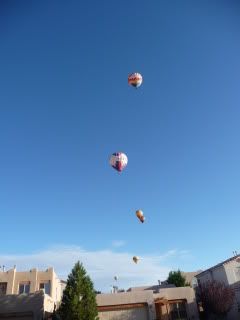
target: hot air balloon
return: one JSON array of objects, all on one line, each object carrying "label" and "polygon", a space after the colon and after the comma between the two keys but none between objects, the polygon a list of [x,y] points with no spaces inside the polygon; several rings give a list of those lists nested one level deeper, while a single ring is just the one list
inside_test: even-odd
[{"label": "hot air balloon", "polygon": [[118,276],[114,276],[114,280],[117,281],[118,280]]},{"label": "hot air balloon", "polygon": [[136,215],[141,222],[143,223],[145,220],[145,218],[143,212],[141,210],[137,210],[136,213]]},{"label": "hot air balloon", "polygon": [[128,84],[136,88],[140,87],[142,83],[143,79],[140,73],[133,73],[129,75],[128,78]]},{"label": "hot air balloon", "polygon": [[137,264],[140,259],[138,256],[134,256],[133,259],[133,261]]},{"label": "hot air balloon", "polygon": [[110,158],[110,165],[115,169],[120,172],[126,167],[128,162],[128,158],[127,158],[126,154],[125,154],[121,152],[115,152],[117,153],[113,153]]}]

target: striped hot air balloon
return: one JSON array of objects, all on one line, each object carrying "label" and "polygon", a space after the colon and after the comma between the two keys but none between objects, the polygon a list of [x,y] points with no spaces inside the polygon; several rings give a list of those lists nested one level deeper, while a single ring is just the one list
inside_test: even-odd
[{"label": "striped hot air balloon", "polygon": [[136,88],[140,87],[142,83],[143,79],[141,74],[139,73],[133,73],[129,75],[128,78],[128,84]]},{"label": "striped hot air balloon", "polygon": [[127,158],[126,154],[125,154],[121,152],[115,152],[117,153],[113,153],[110,158],[110,165],[116,170],[120,172],[126,167],[128,162],[128,158]]}]

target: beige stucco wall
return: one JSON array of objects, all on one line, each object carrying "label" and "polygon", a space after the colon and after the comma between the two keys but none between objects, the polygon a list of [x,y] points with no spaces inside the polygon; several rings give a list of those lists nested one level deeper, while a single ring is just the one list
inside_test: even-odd
[{"label": "beige stucco wall", "polygon": [[[23,295],[4,295],[0,296],[0,313],[3,318],[6,314],[6,318],[8,315],[13,313],[17,315],[20,314],[24,313],[28,313],[33,314],[33,319],[36,320],[42,320],[42,318],[44,311],[44,296],[42,292],[39,292],[35,294]],[[17,316],[16,319],[18,319]]]},{"label": "beige stucco wall", "polygon": [[98,317],[99,315],[99,320],[134,320],[132,319],[139,320],[149,320],[148,310],[147,307],[142,307],[144,308],[136,308],[125,310],[111,311],[99,312]]},{"label": "beige stucco wall", "polygon": [[145,303],[151,304],[153,300],[153,292],[151,291],[140,291],[142,292],[136,291],[138,292],[129,292],[104,294],[98,294],[97,297],[97,302],[98,306],[107,306],[123,304]]},{"label": "beige stucco wall", "polygon": [[159,293],[155,294],[154,295],[154,299],[159,298],[165,298],[168,300],[186,299],[187,301],[187,310],[189,318],[192,319],[198,320],[199,316],[195,297],[195,292],[193,288],[189,287],[177,287],[179,288],[174,288],[160,289]]},{"label": "beige stucco wall", "polygon": [[19,292],[19,284],[23,282],[30,282],[30,293],[34,293],[37,289],[38,290],[36,287],[37,274],[37,270],[35,269],[30,270],[32,271],[24,272],[16,272],[16,270],[14,271],[15,277],[15,279],[13,285],[13,294],[18,294]]},{"label": "beige stucco wall", "polygon": [[163,297],[169,300],[180,299],[185,299],[190,303],[193,301],[195,301],[195,294],[194,290],[190,287],[176,287],[174,288],[168,288],[160,289],[159,293],[154,294],[154,298],[158,298]]},{"label": "beige stucco wall", "polygon": [[[109,306],[125,304],[144,303],[148,304],[147,311],[147,320],[151,320],[155,319],[155,307],[153,295],[153,291],[138,291],[134,292],[127,292],[111,294],[101,294],[97,295],[97,302],[98,306]],[[114,318],[108,318],[108,314],[104,312],[105,313],[101,313],[101,319],[108,319],[106,320],[112,319],[116,319]],[[144,316],[146,312],[144,308],[142,308],[142,312],[139,312]],[[125,310],[121,310],[123,319],[125,319],[123,315],[124,314],[126,314]],[[112,316],[115,313],[111,313]],[[134,319],[133,316],[132,319]],[[135,311],[138,312],[140,311]]]},{"label": "beige stucco wall", "polygon": [[228,284],[231,285],[235,283],[236,283],[240,282],[240,263],[235,260],[232,261],[224,265],[224,268],[227,276]]},{"label": "beige stucco wall", "polygon": [[50,296],[46,295],[44,295],[44,311],[47,312],[52,313],[54,310],[54,301]]},{"label": "beige stucco wall", "polygon": [[30,282],[30,293],[33,293],[39,290],[40,283],[50,281],[50,295],[53,300],[57,302],[61,300],[61,286],[60,281],[55,273],[53,268],[49,268],[45,271],[39,271],[35,268],[25,272],[17,272],[15,268],[4,272],[0,272],[0,282],[7,282],[7,294],[19,294],[19,283]]},{"label": "beige stucco wall", "polygon": [[15,273],[15,269],[12,269],[6,272],[4,272],[0,271],[0,282],[7,282],[7,290],[6,294],[12,294],[14,293],[14,289]]},{"label": "beige stucco wall", "polygon": [[199,283],[203,283],[205,282],[214,280],[212,275],[211,272],[207,271],[208,272],[205,272],[199,275],[197,275],[197,279],[201,282]]},{"label": "beige stucco wall", "polygon": [[[158,298],[164,298],[168,300],[177,300],[183,299],[187,300],[187,310],[189,319],[199,320],[199,316],[196,302],[195,297],[195,293],[193,289],[189,287],[182,287],[180,288],[168,288],[160,289],[159,293],[153,293],[153,291],[136,291],[120,293],[112,294],[101,294],[97,295],[97,302],[98,306],[109,306],[125,304],[143,303],[147,303],[147,307],[148,317],[147,319],[151,320],[156,318],[155,311],[155,300]],[[128,314],[123,310],[119,311],[121,312],[112,311],[108,313],[104,312],[99,313],[101,316],[100,320],[106,320],[115,319],[111,316],[115,315],[117,320],[121,313],[124,320],[125,319],[124,314]],[[145,317],[143,308],[137,312],[140,312],[142,317]],[[131,319],[134,319],[133,315]]]}]

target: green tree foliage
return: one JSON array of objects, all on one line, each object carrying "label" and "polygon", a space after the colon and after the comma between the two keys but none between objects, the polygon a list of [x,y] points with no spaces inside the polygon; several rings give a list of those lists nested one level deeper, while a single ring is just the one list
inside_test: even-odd
[{"label": "green tree foliage", "polygon": [[188,286],[191,284],[187,283],[185,278],[182,274],[180,270],[176,270],[178,271],[170,271],[169,274],[167,281],[169,284],[173,284],[177,287],[181,287]]},{"label": "green tree foliage", "polygon": [[58,311],[58,313],[62,319],[67,320],[98,320],[98,315],[96,297],[93,284],[90,278],[87,274],[83,266],[80,262],[77,262],[68,277],[67,284],[63,294],[62,302]]}]

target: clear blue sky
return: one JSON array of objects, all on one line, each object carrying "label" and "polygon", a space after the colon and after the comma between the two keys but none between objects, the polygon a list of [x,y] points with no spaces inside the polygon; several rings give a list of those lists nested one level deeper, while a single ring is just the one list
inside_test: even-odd
[{"label": "clear blue sky", "polygon": [[[240,9],[238,1],[181,1],[173,0],[135,1],[80,1],[76,0],[10,1],[1,0],[0,7],[0,172],[1,254],[29,253],[60,244],[81,246],[88,250],[101,250],[110,246],[113,240],[124,240],[127,246],[117,249],[142,255],[155,252],[164,253],[171,249],[188,250],[195,257],[179,266],[185,269],[194,269],[207,266],[230,256],[233,250],[239,250],[240,196]],[[120,176],[108,164],[110,153],[123,150],[129,157],[129,165]],[[140,72],[145,79],[139,91],[128,86],[127,77],[130,72]],[[143,209],[147,219],[145,224],[139,224],[135,217],[135,209]]]}]

